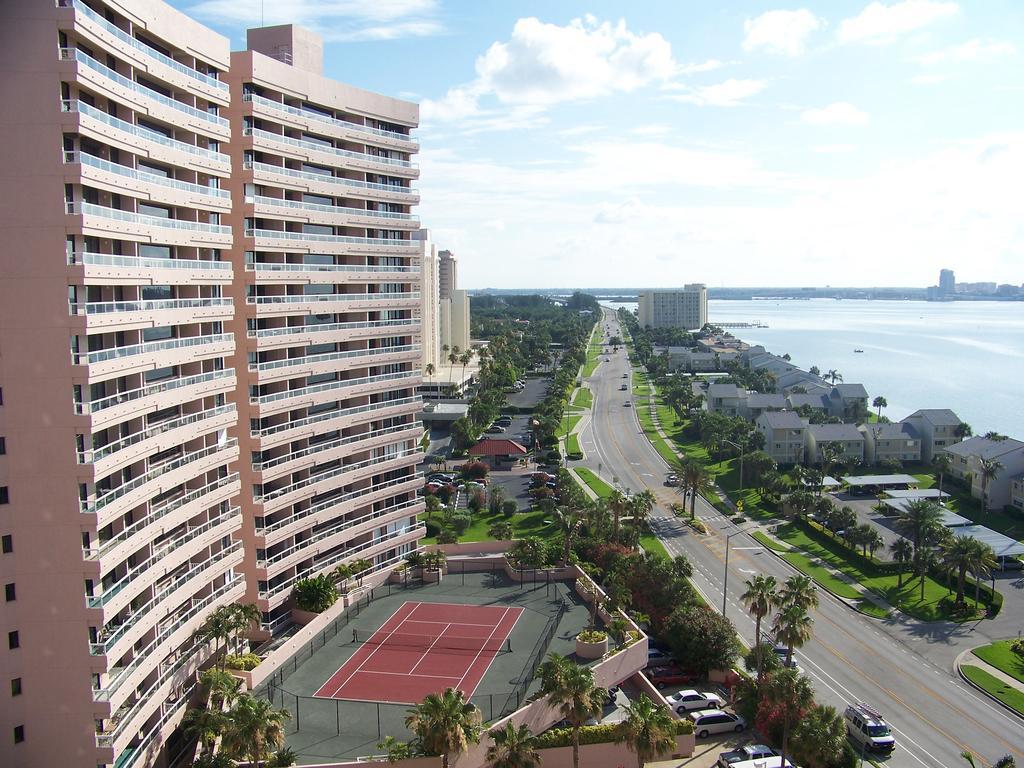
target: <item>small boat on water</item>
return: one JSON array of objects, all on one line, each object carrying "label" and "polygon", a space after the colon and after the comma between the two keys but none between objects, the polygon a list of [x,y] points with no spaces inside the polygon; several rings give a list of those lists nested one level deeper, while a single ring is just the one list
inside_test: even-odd
[{"label": "small boat on water", "polygon": [[854,349],[854,353],[864,353],[864,350],[862,349]]}]

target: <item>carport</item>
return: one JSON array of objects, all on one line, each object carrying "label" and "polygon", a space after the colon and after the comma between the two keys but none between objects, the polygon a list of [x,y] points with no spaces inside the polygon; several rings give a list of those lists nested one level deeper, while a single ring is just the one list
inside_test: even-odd
[{"label": "carport", "polygon": [[889,490],[885,492],[889,498],[898,499],[945,499],[950,497],[950,494],[938,490],[933,488],[925,489]]},{"label": "carport", "polygon": [[852,493],[876,493],[892,489],[899,490],[906,490],[911,486],[915,486],[920,482],[916,477],[906,474],[889,474],[885,475],[844,476],[842,479]]},{"label": "carport", "polygon": [[1002,566],[1006,559],[1015,559],[1024,553],[1024,544],[1001,533],[980,525],[967,525],[955,529],[954,534],[974,537],[991,547]]}]

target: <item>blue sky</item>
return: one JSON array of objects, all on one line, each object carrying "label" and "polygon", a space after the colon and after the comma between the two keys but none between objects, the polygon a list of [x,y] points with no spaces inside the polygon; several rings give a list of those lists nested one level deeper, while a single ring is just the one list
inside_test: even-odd
[{"label": "blue sky", "polygon": [[[701,280],[712,286],[795,285],[930,285],[941,267],[954,268],[960,281],[1024,282],[1024,8],[1018,0],[857,0],[784,5],[768,2],[489,2],[457,0],[264,0],[265,23],[300,22],[325,36],[325,74],[361,87],[421,102],[421,219],[439,245],[457,253],[464,288],[668,286]],[[174,4],[244,46],[244,27],[260,23],[261,0],[172,0]]]}]

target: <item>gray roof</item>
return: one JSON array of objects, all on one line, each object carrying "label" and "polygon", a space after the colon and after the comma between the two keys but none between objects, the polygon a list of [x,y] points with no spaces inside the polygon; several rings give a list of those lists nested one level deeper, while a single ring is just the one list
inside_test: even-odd
[{"label": "gray roof", "polygon": [[855,476],[843,476],[843,481],[852,486],[885,485],[916,485],[921,481],[912,475],[900,473],[898,474],[887,474]]},{"label": "gray roof", "polygon": [[748,408],[785,408],[787,404],[786,398],[780,394],[768,394],[755,392],[749,394],[747,398],[747,404]]},{"label": "gray roof", "polygon": [[744,391],[739,388],[735,383],[712,383],[708,388],[708,397],[712,398],[716,397],[721,398],[738,398],[744,396]]},{"label": "gray roof", "polygon": [[858,383],[839,383],[834,388],[842,398],[867,398],[868,394],[864,386]]},{"label": "gray roof", "polygon": [[1024,544],[993,530],[981,525],[971,525],[956,528],[953,532],[957,535],[971,536],[989,545],[994,551],[997,557],[1015,556],[1024,554]]},{"label": "gray roof", "polygon": [[807,427],[809,433],[819,442],[823,441],[827,442],[834,441],[863,441],[864,437],[854,424],[812,424]]},{"label": "gray roof", "polygon": [[797,387],[801,387],[805,390],[807,394],[819,394],[827,397],[831,392],[831,387],[823,382],[808,379],[788,385],[780,385],[783,390],[786,394],[790,394]]},{"label": "gray roof", "polygon": [[1011,438],[997,441],[981,436],[977,436],[945,447],[945,451],[951,454],[964,457],[976,456],[982,459],[990,459],[1002,456],[1018,450],[1024,449],[1024,443]]},{"label": "gray roof", "polygon": [[828,404],[824,394],[809,394],[792,394],[788,396],[789,405],[794,409],[807,405],[815,409],[828,409]]},{"label": "gray roof", "polygon": [[757,423],[764,423],[768,428],[775,429],[805,429],[809,425],[798,415],[792,411],[768,411],[761,414],[757,419]]},{"label": "gray roof", "polygon": [[876,439],[888,439],[917,440],[920,438],[912,425],[899,422],[894,423],[876,423],[862,425],[862,430],[871,432]]},{"label": "gray roof", "polygon": [[947,498],[951,495],[943,491],[941,492],[936,488],[929,488],[925,489],[889,490],[885,492],[889,498],[896,499],[908,499],[912,500],[919,499],[932,499]]},{"label": "gray roof", "polygon": [[957,426],[962,422],[952,410],[948,409],[920,409],[909,415],[906,419],[919,418],[925,419],[935,426]]}]

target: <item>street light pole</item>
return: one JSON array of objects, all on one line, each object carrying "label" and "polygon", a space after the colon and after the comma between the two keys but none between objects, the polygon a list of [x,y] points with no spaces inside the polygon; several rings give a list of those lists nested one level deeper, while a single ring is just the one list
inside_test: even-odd
[{"label": "street light pole", "polygon": [[745,444],[742,445],[727,439],[721,441],[736,448],[740,451],[740,476],[739,491],[742,492],[744,487],[744,477],[743,468],[745,452]]}]

